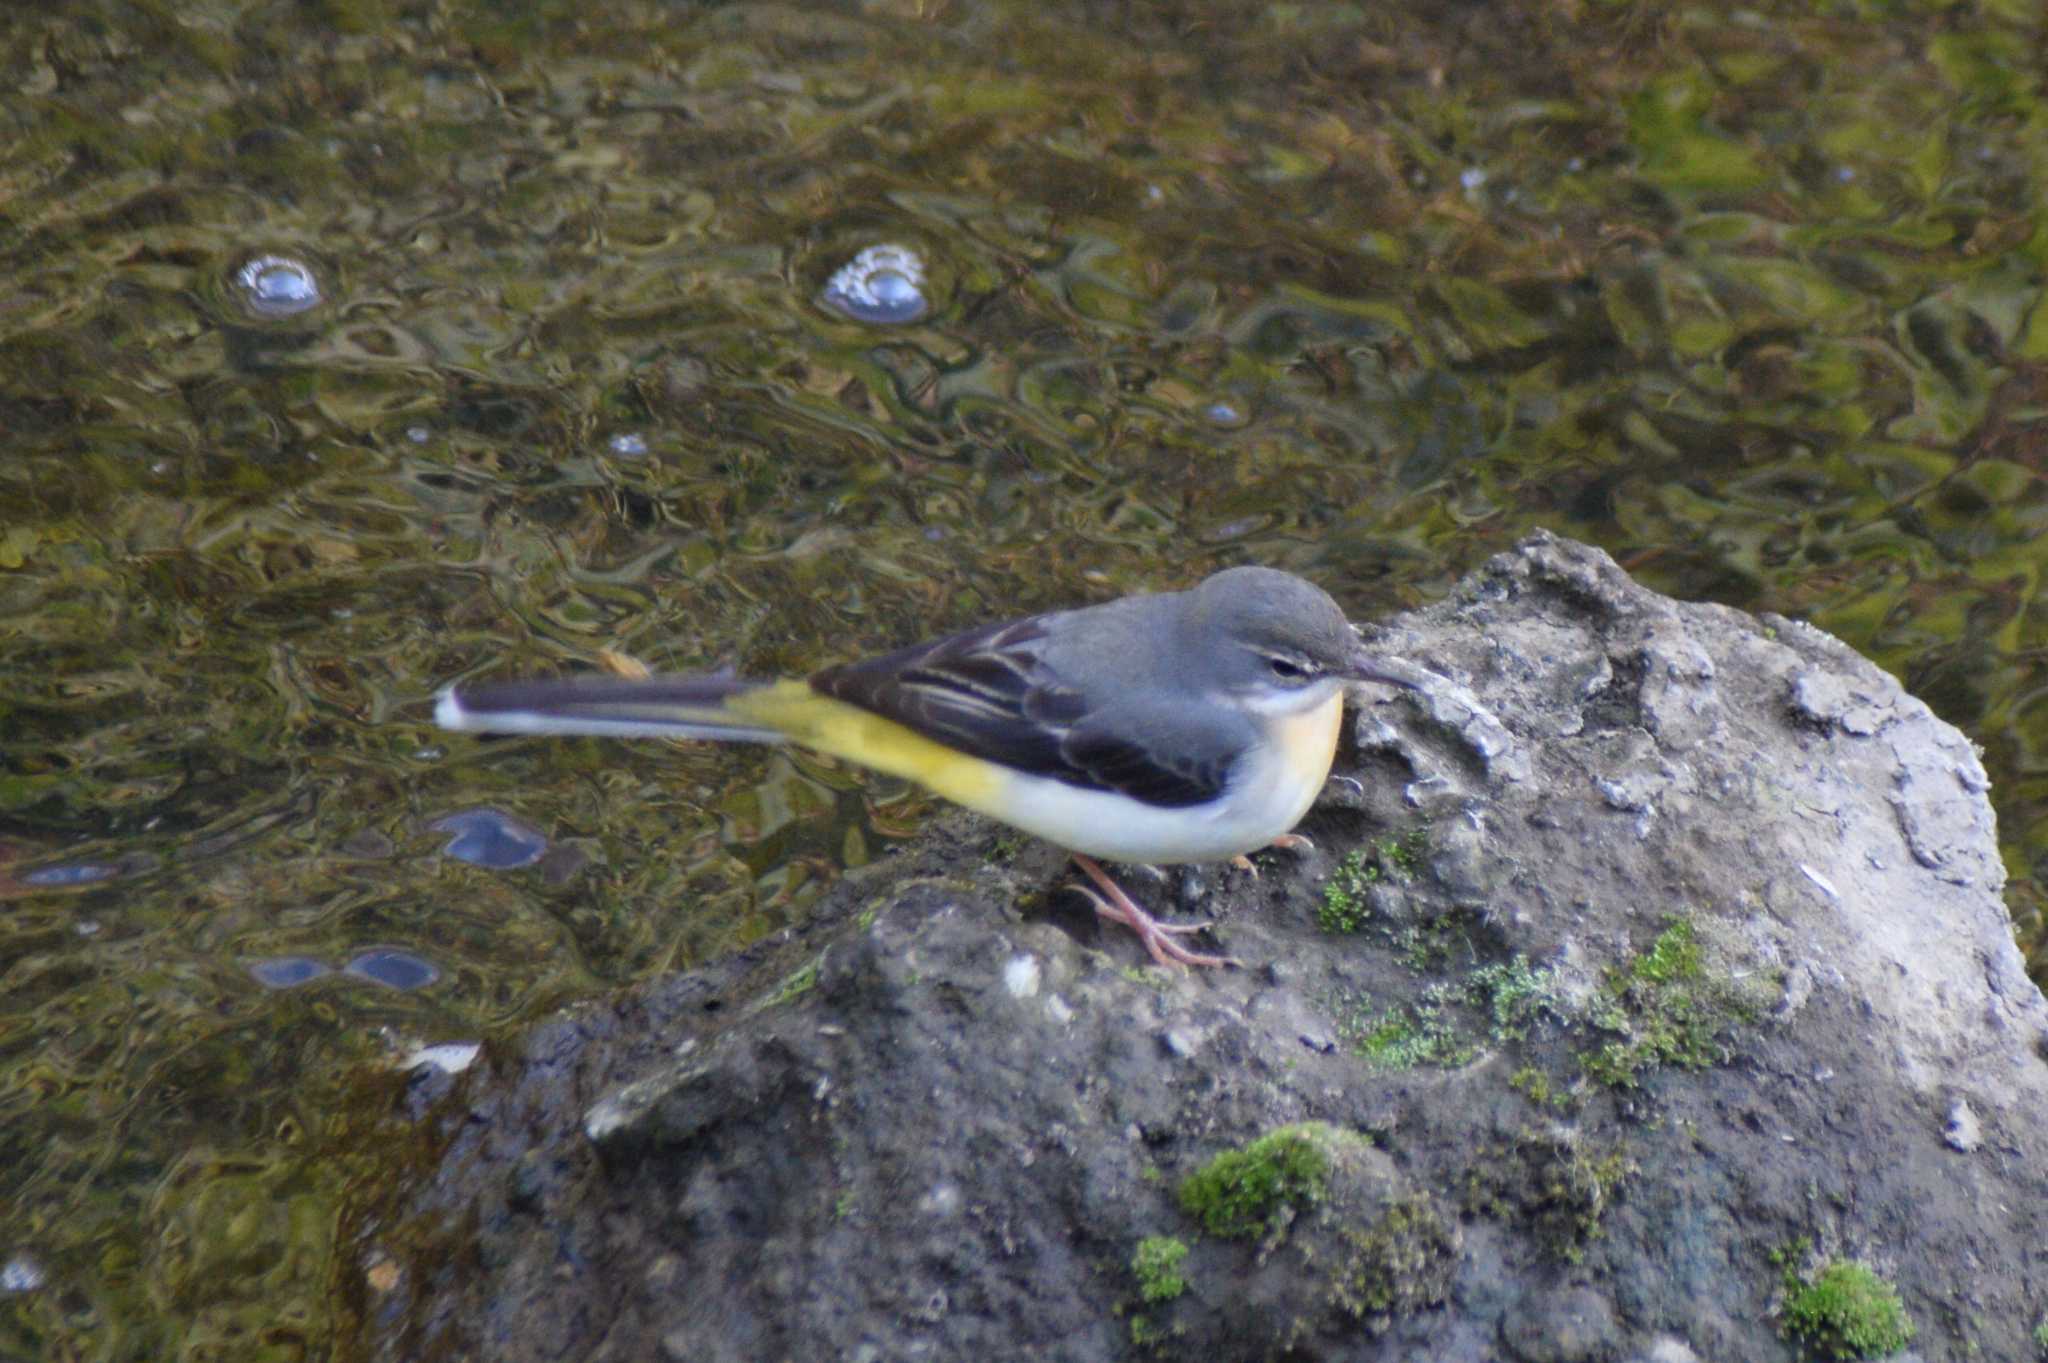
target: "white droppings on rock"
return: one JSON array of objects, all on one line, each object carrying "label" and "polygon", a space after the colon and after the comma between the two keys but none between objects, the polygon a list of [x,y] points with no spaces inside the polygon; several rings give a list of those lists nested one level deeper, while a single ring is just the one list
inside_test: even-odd
[{"label": "white droppings on rock", "polygon": [[1037,995],[1041,983],[1042,973],[1038,959],[1030,953],[1021,953],[1007,960],[1003,969],[1003,983],[1013,998],[1028,998]]}]

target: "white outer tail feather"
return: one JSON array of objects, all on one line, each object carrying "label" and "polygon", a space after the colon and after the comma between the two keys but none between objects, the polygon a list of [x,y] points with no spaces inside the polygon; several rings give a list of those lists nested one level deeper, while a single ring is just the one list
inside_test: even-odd
[{"label": "white outer tail feather", "polygon": [[[515,683],[498,687],[485,686],[468,693],[456,685],[443,690],[436,703],[435,720],[440,727],[453,731],[523,735],[577,735],[630,738],[682,738],[717,741],[781,742],[780,732],[720,716],[718,701],[682,703],[655,678],[643,683],[606,678],[599,684],[572,681]],[[729,691],[745,687],[729,684]]]}]

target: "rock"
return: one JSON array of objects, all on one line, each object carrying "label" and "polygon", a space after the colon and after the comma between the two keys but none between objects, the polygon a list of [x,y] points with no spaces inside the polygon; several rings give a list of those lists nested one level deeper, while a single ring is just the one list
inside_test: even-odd
[{"label": "rock", "polygon": [[1535,1286],[1503,1323],[1502,1339],[1511,1356],[1522,1363],[1587,1363],[1612,1357],[1617,1331],[1612,1305],[1603,1296],[1585,1287],[1558,1288],[1553,1285]]},{"label": "rock", "polygon": [[1982,1144],[1981,1126],[1966,1100],[1957,1099],[1950,1109],[1944,1133],[1944,1140],[1955,1150],[1966,1153],[1975,1152]]},{"label": "rock", "polygon": [[[1050,887],[1047,857],[990,858],[998,831],[965,815],[837,886],[808,925],[729,960],[577,1009],[460,1076],[418,1129],[435,1154],[424,1175],[400,1164],[356,1212],[367,1311],[356,1347],[368,1357],[783,1359],[1795,1359],[1775,1317],[1789,1264],[1810,1254],[1874,1264],[1903,1300],[1922,1358],[2029,1358],[2040,1309],[2031,1257],[2048,1236],[2046,1006],[2010,942],[1984,773],[1970,744],[1868,662],[1808,625],[1656,597],[1597,551],[1540,534],[1471,575],[1448,600],[1377,630],[1381,646],[1442,678],[1423,695],[1370,695],[1325,806],[1308,823],[1317,855],[1264,858],[1260,878],[1209,867],[1201,913],[1249,970],[1166,974]],[[1347,934],[1318,927],[1325,891],[1348,895]]]}]

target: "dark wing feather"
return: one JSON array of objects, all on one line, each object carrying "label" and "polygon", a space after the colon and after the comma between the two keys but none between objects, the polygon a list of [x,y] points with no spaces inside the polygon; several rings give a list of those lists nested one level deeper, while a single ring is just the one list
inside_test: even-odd
[{"label": "dark wing feather", "polygon": [[1204,803],[1221,794],[1237,750],[1234,746],[1214,759],[1164,761],[1154,745],[1117,737],[1096,726],[1087,725],[1072,732],[1062,746],[1069,771],[1086,774],[1084,781],[1063,775],[1060,779],[1094,788],[1117,790],[1156,806],[1181,807]]},{"label": "dark wing feather", "polygon": [[1189,750],[1211,754],[1211,758],[1172,763],[1160,761],[1153,744],[1123,733],[1123,726],[1107,723],[1102,707],[1060,678],[1044,661],[1045,618],[1034,617],[979,628],[868,660],[828,668],[809,679],[815,690],[884,716],[938,742],[1027,773],[1086,789],[1125,793],[1152,804],[1177,807],[1202,803],[1220,794],[1238,747],[1232,744],[1200,743]]}]

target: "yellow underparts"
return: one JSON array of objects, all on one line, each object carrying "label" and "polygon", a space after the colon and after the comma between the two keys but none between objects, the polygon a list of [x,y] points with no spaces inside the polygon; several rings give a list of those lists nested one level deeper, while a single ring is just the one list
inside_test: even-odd
[{"label": "yellow underparts", "polygon": [[785,680],[730,698],[724,708],[744,720],[772,728],[799,745],[916,782],[963,806],[1000,815],[992,805],[1006,778],[1004,769],[990,762],[954,751],[897,723],[859,707],[817,693],[805,681]]}]

